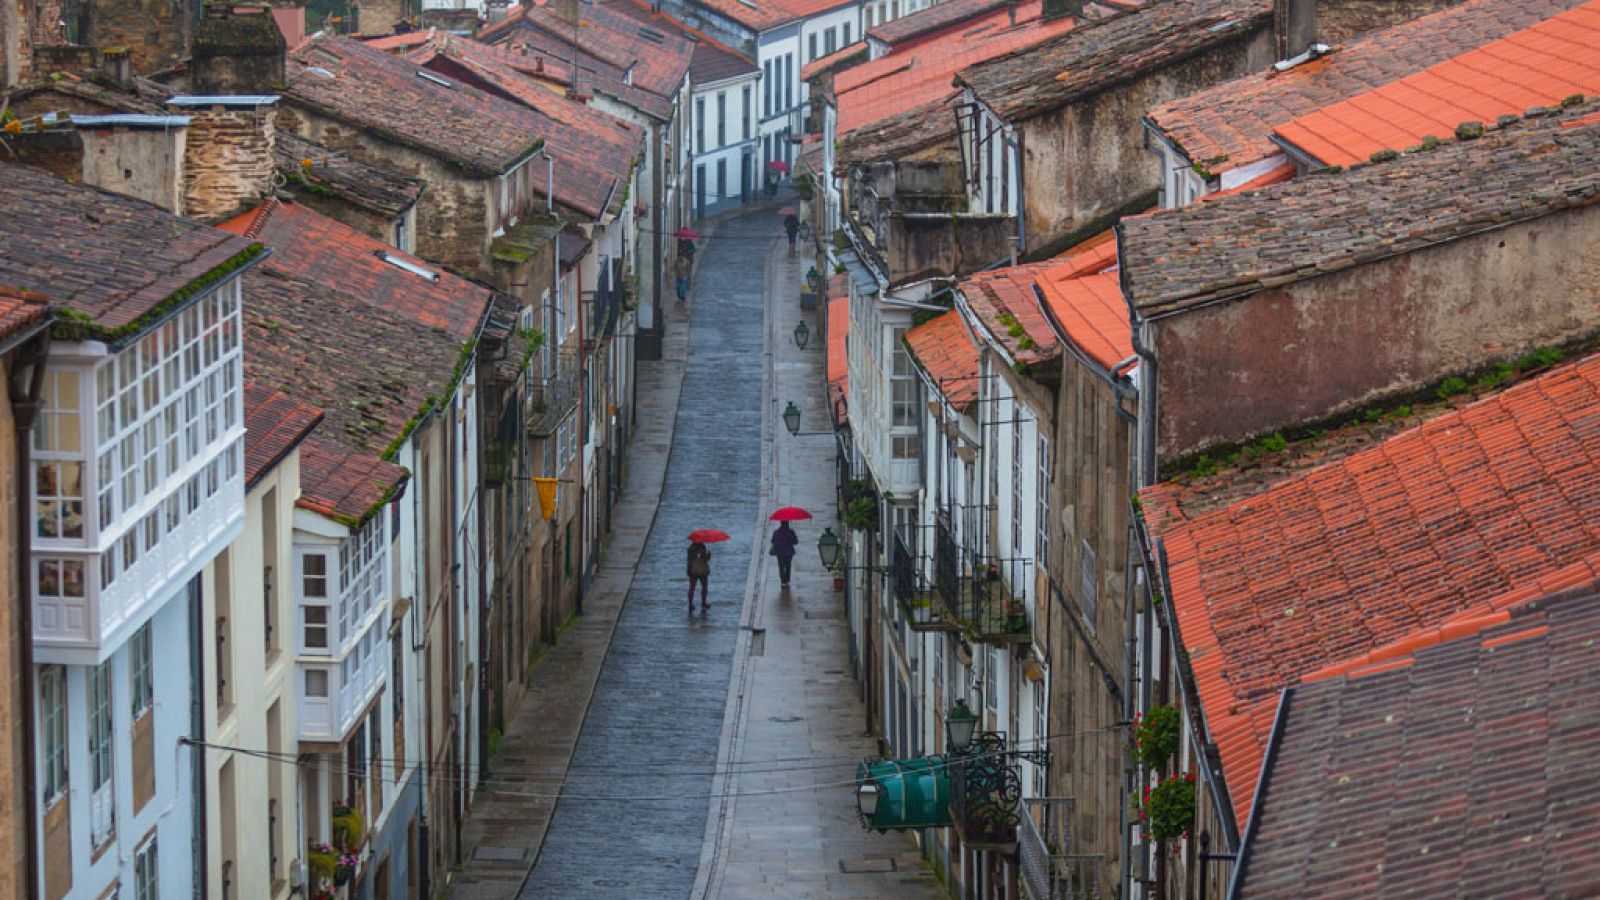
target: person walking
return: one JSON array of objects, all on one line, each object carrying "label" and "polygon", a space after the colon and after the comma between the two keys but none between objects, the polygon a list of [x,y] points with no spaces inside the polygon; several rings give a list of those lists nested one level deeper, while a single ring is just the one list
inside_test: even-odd
[{"label": "person walking", "polygon": [[675,283],[677,299],[680,304],[685,302],[688,296],[690,264],[688,258],[680,256],[674,264]]},{"label": "person walking", "polygon": [[784,219],[784,227],[787,235],[789,248],[791,257],[795,249],[798,232],[800,227],[800,223],[796,214],[791,212]]},{"label": "person walking", "polygon": [[798,544],[798,535],[790,526],[788,522],[782,522],[772,536],[770,554],[777,559],[782,587],[788,587],[791,577],[792,563]]},{"label": "person walking", "polygon": [[688,610],[692,614],[694,610],[693,599],[697,581],[701,589],[701,611],[708,609],[708,579],[710,571],[709,561],[712,555],[704,543],[694,542],[688,547],[686,572],[689,580],[688,595]]}]

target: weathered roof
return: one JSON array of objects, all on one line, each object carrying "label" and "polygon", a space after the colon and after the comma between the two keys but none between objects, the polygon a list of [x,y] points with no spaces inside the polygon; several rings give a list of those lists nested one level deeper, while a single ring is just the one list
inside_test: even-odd
[{"label": "weathered roof", "polygon": [[356,527],[376,512],[379,505],[388,500],[410,476],[405,468],[373,456],[351,452],[320,430],[311,435],[301,446],[300,467],[302,492],[295,505],[351,527]]},{"label": "weathered roof", "polygon": [[892,46],[957,25],[992,11],[1004,9],[1010,0],[945,0],[912,13],[881,24],[867,31],[866,36]]},{"label": "weathered roof", "polygon": [[248,489],[286,457],[323,419],[323,411],[264,385],[246,381],[244,392],[245,452],[245,482]]},{"label": "weathered roof", "polygon": [[817,58],[805,64],[801,69],[800,78],[804,81],[809,81],[821,74],[836,69],[847,63],[866,62],[868,57],[868,47],[865,41],[856,41],[841,48],[832,53]]},{"label": "weathered roof", "polygon": [[1055,265],[1043,268],[1037,275],[1037,289],[1047,313],[1076,348],[1109,372],[1134,355],[1128,310],[1119,284],[1114,233],[1107,231],[1075,247]]},{"label": "weathered roof", "polygon": [[345,202],[387,217],[398,216],[416,204],[426,185],[423,180],[400,175],[303,139],[284,131],[278,131],[274,148],[275,165],[287,178],[292,188],[298,180],[332,192]]},{"label": "weathered roof", "polygon": [[41,105],[37,100],[41,95],[55,93],[99,108],[101,113],[160,114],[165,111],[164,101],[171,91],[165,86],[142,77],[136,77],[133,91],[129,92],[88,80],[75,73],[54,73],[50,79],[17,86],[9,95],[13,112],[18,109]]},{"label": "weathered roof", "polygon": [[1059,351],[1054,330],[1042,310],[1035,288],[1036,277],[1057,263],[1053,260],[998,268],[978,273],[960,281],[958,289],[968,308],[1016,364],[1029,366],[1053,359]]},{"label": "weathered roof", "polygon": [[956,137],[956,122],[949,104],[959,93],[951,82],[956,73],[973,63],[1037,43],[1074,28],[1074,20],[1066,18],[1046,22],[1041,20],[1042,3],[1034,0],[1012,10],[983,14],[965,27],[836,73],[833,86],[838,112],[837,127],[842,161],[858,163],[897,158]]},{"label": "weathered roof", "polygon": [[1275,136],[1326,165],[1349,165],[1366,160],[1379,151],[1407,149],[1419,145],[1426,136],[1449,139],[1463,122],[1489,123],[1505,115],[1518,116],[1532,107],[1556,105],[1571,96],[1593,96],[1600,88],[1600,0],[1592,1],[1406,77],[1277,126]]},{"label": "weathered roof", "polygon": [[[578,29],[577,43],[581,50],[607,62],[624,72],[632,69],[631,84],[659,96],[670,98],[678,91],[689,69],[694,51],[694,42],[684,35],[670,18],[627,0],[604,4],[576,4],[581,11],[582,27]],[[562,5],[524,5],[513,15],[480,33],[480,40],[499,44],[507,32],[526,28],[539,31],[570,48],[574,35],[573,4]]]},{"label": "weathered roof", "polygon": [[1160,0],[1139,9],[1087,23],[1037,46],[980,63],[961,71],[956,80],[973,91],[979,99],[1004,120],[1020,121],[1121,83],[1144,72],[1183,60],[1218,45],[1239,39],[1271,24],[1273,0]]},{"label": "weathered roof", "polygon": [[[546,135],[544,150],[555,158],[555,196],[560,203],[596,218],[607,211],[606,204],[620,197],[619,185],[627,180],[642,147],[643,133],[636,125],[556,94],[514,67],[515,53],[466,38],[446,34],[412,52],[408,58],[453,79],[467,79],[487,91],[524,105],[541,119],[540,133]],[[529,179],[538,193],[546,192],[546,166],[535,165]]]},{"label": "weathered roof", "polygon": [[89,335],[115,340],[141,332],[161,311],[185,301],[256,256],[261,249],[251,241],[171,214],[149,203],[61,179],[29,168],[0,162],[0,283],[48,294],[54,307],[85,326]]},{"label": "weathered roof", "polygon": [[839,8],[852,5],[852,0],[694,0],[694,5],[710,10],[757,33],[769,30]]},{"label": "weathered roof", "polygon": [[1467,614],[1482,614],[1486,597],[1526,598],[1528,589],[1600,554],[1600,355],[1525,380],[1383,440],[1282,480],[1246,481],[1258,489],[1226,505],[1188,514],[1180,504],[1184,485],[1168,482],[1140,493],[1144,520],[1165,549],[1168,597],[1199,696],[1208,737],[1219,749],[1228,792],[1240,822],[1247,819],[1278,692],[1297,678]]},{"label": "weathered roof", "polygon": [[938,315],[908,331],[904,337],[914,360],[924,371],[935,387],[955,409],[964,411],[979,398],[980,359],[978,349],[959,312],[951,310]]},{"label": "weathered roof", "polygon": [[705,35],[695,43],[690,70],[691,80],[698,86],[743,75],[759,73],[760,69],[753,60],[743,54],[739,53]]},{"label": "weathered roof", "polygon": [[1557,211],[1600,203],[1600,124],[1579,118],[1596,104],[1587,104],[1573,112],[1517,122],[1477,140],[1462,141],[1341,172],[1326,172],[1208,202],[1126,219],[1118,226],[1125,292],[1141,315],[1156,316],[1367,263]]},{"label": "weathered roof", "polygon": [[830,413],[835,426],[841,426],[847,422],[848,370],[847,342],[849,330],[849,319],[848,276],[842,274],[829,277],[828,286],[826,368]]},{"label": "weathered roof", "polygon": [[1202,90],[1155,108],[1147,117],[1189,157],[1215,175],[1282,153],[1271,140],[1273,127],[1395,80],[1554,15],[1574,5],[1579,0],[1470,0],[1439,12],[1358,37],[1322,57],[1281,72],[1271,69]]},{"label": "weathered roof", "polygon": [[502,48],[508,55],[506,59],[522,73],[538,80],[571,88],[571,72],[575,60],[578,70],[579,92],[595,92],[607,96],[659,121],[665,121],[672,116],[672,99],[626,83],[625,69],[580,48],[575,53],[570,43],[521,18],[505,19],[514,26],[495,32],[492,45]]},{"label": "weathered roof", "polygon": [[1366,898],[1420,891],[1437,896],[1585,896],[1600,883],[1600,822],[1592,789],[1600,777],[1600,598],[1591,582],[1588,588],[1528,604],[1460,629],[1441,643],[1427,642],[1385,663],[1292,687],[1283,698],[1283,724],[1232,896],[1244,898]]},{"label": "weathered roof", "polygon": [[530,156],[548,136],[549,121],[519,104],[449,81],[410,62],[354,40],[321,34],[294,52],[288,60],[286,99],[303,104],[381,137],[458,165],[480,179],[505,173]]}]

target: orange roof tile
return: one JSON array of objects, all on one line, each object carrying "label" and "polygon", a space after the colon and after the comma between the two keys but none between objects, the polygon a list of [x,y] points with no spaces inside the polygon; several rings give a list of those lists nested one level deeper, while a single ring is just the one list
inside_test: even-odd
[{"label": "orange roof tile", "polygon": [[259,478],[274,467],[310,433],[323,419],[323,410],[299,401],[285,393],[255,382],[247,381],[244,389],[245,447],[245,472],[247,488],[254,485]]},{"label": "orange roof tile", "polygon": [[1109,371],[1134,355],[1128,307],[1120,289],[1118,272],[1112,270],[1094,274],[1058,279],[1051,270],[1040,274],[1039,287],[1048,309],[1070,341],[1093,360]]},{"label": "orange roof tile", "polygon": [[[843,425],[847,419],[847,411],[844,398],[848,395],[848,380],[847,337],[849,329],[848,275],[833,276],[828,283],[828,297],[835,297],[827,303],[827,347],[826,372],[831,414],[836,425]],[[843,287],[837,284],[841,278],[845,283]]]},{"label": "orange roof tile", "polygon": [[865,54],[868,48],[865,41],[856,41],[830,54],[816,58],[802,67],[800,77],[802,81],[809,81],[820,73],[830,69],[858,54]]},{"label": "orange roof tile", "polygon": [[410,474],[404,467],[374,457],[354,453],[320,433],[315,433],[301,445],[301,479],[306,488],[296,502],[297,506],[355,528],[370,515],[408,479]]},{"label": "orange roof tile", "polygon": [[1155,108],[1148,117],[1166,136],[1180,146],[1191,161],[1204,162],[1210,172],[1220,173],[1277,155],[1282,151],[1270,141],[1273,127],[1408,75],[1526,27],[1576,5],[1580,0],[1471,0],[1440,12],[1360,36],[1321,58],[1282,72],[1272,70],[1218,85]]},{"label": "orange roof tile", "polygon": [[[838,134],[842,136],[859,128],[940,102],[957,92],[953,84],[954,74],[973,64],[1029,46],[1071,29],[1076,24],[1070,17],[1047,22],[1039,20],[1043,4],[1036,0],[1016,7],[1016,24],[1010,24],[1009,12],[1001,10],[974,19],[968,26],[900,52],[842,71],[836,76],[834,89],[838,100]],[[953,134],[955,122],[951,118],[950,129]]]},{"label": "orange roof tile", "polygon": [[1400,640],[1426,640],[1426,629],[1462,624],[1539,592],[1594,577],[1600,551],[1600,356],[1593,356],[1516,385],[1358,452],[1273,484],[1255,495],[1187,518],[1177,504],[1182,486],[1162,483],[1141,492],[1146,520],[1165,546],[1172,613],[1188,655],[1210,736],[1219,746],[1228,789],[1240,822],[1247,820],[1279,689],[1298,678],[1350,660],[1369,665],[1373,651]]},{"label": "orange roof tile", "polygon": [[1326,165],[1347,165],[1368,160],[1376,151],[1414,148],[1427,136],[1449,138],[1460,123],[1471,121],[1491,125],[1502,115],[1518,115],[1535,106],[1552,106],[1572,95],[1594,95],[1600,86],[1600,0],[1592,1],[1418,72],[1277,126],[1276,135]]},{"label": "orange roof tile", "polygon": [[44,320],[49,312],[48,299],[45,295],[33,291],[0,285],[0,338],[7,338],[29,326]]},{"label": "orange roof tile", "polygon": [[951,309],[908,331],[905,338],[913,357],[952,406],[964,411],[978,399],[980,366],[978,349],[959,312]]},{"label": "orange roof tile", "polygon": [[1243,193],[1264,187],[1292,180],[1298,171],[1293,163],[1285,162],[1243,183],[1227,189],[1206,194],[1200,196],[1199,201],[1207,201]]},{"label": "orange roof tile", "polygon": [[1006,351],[1013,361],[1026,365],[1044,362],[1054,357],[1059,349],[1054,330],[1045,315],[1035,291],[1035,281],[1041,273],[1059,264],[1055,259],[1051,261],[999,268],[979,273],[961,281],[959,290],[967,306]]}]

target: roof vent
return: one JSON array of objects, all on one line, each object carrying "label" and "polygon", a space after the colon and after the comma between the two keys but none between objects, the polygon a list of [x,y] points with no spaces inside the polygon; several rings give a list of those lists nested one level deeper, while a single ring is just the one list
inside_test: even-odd
[{"label": "roof vent", "polygon": [[325,68],[318,66],[310,66],[307,70],[312,73],[327,79],[335,79],[334,73]]},{"label": "roof vent", "polygon": [[1328,44],[1314,43],[1303,52],[1295,56],[1274,63],[1274,69],[1278,72],[1283,72],[1326,55],[1331,49]]},{"label": "roof vent", "polygon": [[759,9],[758,5],[752,0],[739,0],[740,3],[745,6],[752,9]]},{"label": "roof vent", "polygon": [[453,88],[453,83],[446,79],[426,70],[418,70],[416,74],[421,78],[432,83],[448,88]]},{"label": "roof vent", "polygon": [[1208,28],[1208,32],[1217,33],[1226,30],[1236,25],[1240,24],[1241,20],[1236,18],[1214,24]]},{"label": "roof vent", "polygon": [[395,255],[383,250],[375,250],[374,254],[387,263],[433,282],[439,281],[441,277],[438,273],[425,268],[404,258]]}]

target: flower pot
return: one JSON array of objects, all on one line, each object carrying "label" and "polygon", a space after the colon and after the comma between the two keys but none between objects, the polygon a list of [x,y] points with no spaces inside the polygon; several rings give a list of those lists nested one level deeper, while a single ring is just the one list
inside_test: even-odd
[{"label": "flower pot", "polygon": [[837,592],[841,592],[844,590],[845,582],[844,577],[837,575],[832,578],[833,590]]}]

